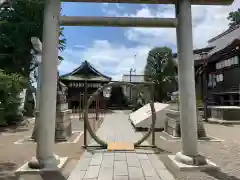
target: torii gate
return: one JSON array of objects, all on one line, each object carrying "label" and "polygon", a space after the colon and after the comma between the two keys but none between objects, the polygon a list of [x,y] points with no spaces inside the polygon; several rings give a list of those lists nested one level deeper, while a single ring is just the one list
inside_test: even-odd
[{"label": "torii gate", "polygon": [[193,51],[192,29],[191,8],[191,4],[208,5],[230,5],[234,0],[62,0],[66,2],[82,2],[115,3],[127,3],[150,4],[176,4],[176,18],[144,18],[122,17],[76,17],[60,16],[60,0],[45,0],[43,35],[43,42],[42,69],[41,78],[42,80],[40,92],[40,106],[39,121],[36,122],[38,127],[37,156],[38,162],[47,169],[56,170],[62,159],[55,155],[53,151],[54,144],[56,100],[57,78],[58,52],[59,25],[72,26],[107,26],[130,27],[176,27],[177,37],[177,42],[179,62],[178,61],[179,76],[180,106],[181,124],[182,146],[182,151],[176,154],[175,159],[186,164],[199,165],[204,164],[205,159],[199,155],[198,148],[197,130],[195,89]]}]

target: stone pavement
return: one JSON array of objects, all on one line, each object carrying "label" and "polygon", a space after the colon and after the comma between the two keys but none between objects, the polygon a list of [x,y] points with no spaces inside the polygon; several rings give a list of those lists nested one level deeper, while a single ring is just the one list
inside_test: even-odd
[{"label": "stone pavement", "polygon": [[[132,152],[108,152],[105,150],[96,149],[92,151],[85,151],[85,152],[79,161],[77,165],[70,175],[68,180],[174,180],[174,178],[169,172],[164,165],[158,158],[152,149],[137,149]],[[128,120],[128,115],[120,111],[116,111],[115,113],[106,115],[105,119],[99,130],[97,131],[97,135],[108,142],[134,142],[138,140],[142,137],[142,133],[135,133],[133,128]],[[144,141],[143,145],[148,145],[148,143]],[[91,145],[96,145],[93,141]]]}]

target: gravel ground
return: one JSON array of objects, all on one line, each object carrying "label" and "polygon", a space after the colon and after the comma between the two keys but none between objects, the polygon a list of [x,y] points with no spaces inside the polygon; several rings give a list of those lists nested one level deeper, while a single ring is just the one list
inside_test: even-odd
[{"label": "gravel ground", "polygon": [[[13,144],[14,142],[27,136],[31,136],[33,127],[34,126],[30,123],[28,127],[15,129],[9,129],[0,131],[0,180],[12,180],[17,178],[13,174],[15,170],[36,155],[36,143],[18,144]],[[70,163],[72,168],[74,167],[73,162],[75,162],[76,164],[84,150],[82,147],[83,143],[83,134],[78,142],[74,144],[55,144],[54,148],[54,152],[58,155],[64,157],[68,156],[68,162],[66,168]],[[72,119],[72,125],[73,131],[83,131],[83,122],[76,119]],[[47,175],[48,178],[44,178],[50,180],[52,175]],[[34,177],[26,178],[27,179],[31,179]]]},{"label": "gravel ground", "polygon": [[[162,159],[169,169],[173,174],[177,180],[217,180],[215,179],[222,180],[240,180],[240,141],[239,137],[240,131],[240,125],[227,126],[215,124],[207,124],[206,122],[205,127],[207,132],[210,136],[218,138],[224,140],[223,142],[199,142],[199,150],[201,154],[208,158],[215,163],[220,167],[220,171],[213,170],[209,171],[201,172],[181,172],[173,166],[171,161],[169,159],[166,154],[159,154],[159,158]],[[168,152],[168,154],[174,154],[181,150],[181,142],[171,142],[160,139],[161,132],[156,133],[156,134],[156,143],[159,148],[163,150]]]}]

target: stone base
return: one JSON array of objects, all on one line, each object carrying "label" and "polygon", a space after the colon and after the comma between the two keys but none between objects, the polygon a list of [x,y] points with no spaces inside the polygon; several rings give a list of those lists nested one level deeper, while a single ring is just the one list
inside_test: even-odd
[{"label": "stone base", "polygon": [[[181,137],[180,120],[180,112],[175,110],[166,110],[166,118],[164,127],[164,131],[169,134],[173,136],[174,137]],[[207,136],[202,119],[202,118],[198,112],[197,123],[198,138],[200,138],[207,137]]]},{"label": "stone base", "polygon": [[68,103],[64,103],[62,104],[57,104],[56,107],[56,111],[63,111],[68,110]]},{"label": "stone base", "polygon": [[17,176],[23,174],[35,174],[35,173],[37,174],[42,172],[59,171],[62,169],[67,161],[68,157],[60,157],[56,156],[57,160],[56,158],[56,165],[51,165],[50,167],[50,165],[46,167],[44,167],[41,165],[39,165],[43,167],[39,169],[35,168],[30,168],[29,165],[31,163],[35,163],[37,164],[38,162],[36,158],[32,158],[32,160],[27,162],[24,164],[19,168],[15,171],[15,173]]},{"label": "stone base", "polygon": [[67,110],[63,111],[57,111],[56,120],[55,138],[55,141],[59,142],[63,141],[67,141],[67,140],[72,134],[71,116],[71,110]]},{"label": "stone base", "polygon": [[184,155],[180,152],[175,155],[170,155],[168,156],[173,163],[173,165],[179,169],[181,171],[194,171],[192,170],[200,171],[204,170],[213,169],[218,170],[219,168],[217,165],[204,157],[200,155],[196,157],[192,157]]},{"label": "stone base", "polygon": [[209,106],[208,109],[210,110],[211,114],[211,118],[216,119],[228,121],[239,121],[240,119],[240,107],[238,106]]},{"label": "stone base", "polygon": [[[67,141],[68,139],[72,134],[71,116],[71,110],[66,109],[68,110],[57,111],[56,114],[56,119],[55,136],[55,141],[58,142]],[[36,125],[35,123],[31,139],[36,141]],[[39,114],[39,112],[36,112],[36,118]]]},{"label": "stone base", "polygon": [[240,124],[240,121],[236,121],[224,120],[213,118],[208,118],[208,123],[218,124],[229,125],[236,125]]}]

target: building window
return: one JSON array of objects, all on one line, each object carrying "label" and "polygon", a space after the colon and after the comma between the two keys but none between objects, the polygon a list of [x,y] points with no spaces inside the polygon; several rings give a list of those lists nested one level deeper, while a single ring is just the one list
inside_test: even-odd
[{"label": "building window", "polygon": [[227,60],[219,61],[221,62],[216,63],[216,69],[220,69],[233,66],[234,65],[238,65],[239,63],[239,57],[237,56],[234,57]]},{"label": "building window", "polygon": [[222,82],[223,80],[223,74],[219,74],[217,75],[216,76],[216,81],[218,82]]},{"label": "building window", "polygon": [[216,86],[216,81],[217,83],[216,79],[216,75],[214,73],[210,73],[208,76],[208,87],[211,88],[215,88]]}]

